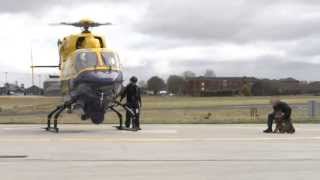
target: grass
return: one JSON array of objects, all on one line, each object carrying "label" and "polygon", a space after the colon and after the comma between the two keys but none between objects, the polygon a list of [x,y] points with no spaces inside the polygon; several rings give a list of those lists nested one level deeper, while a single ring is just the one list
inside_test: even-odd
[{"label": "grass", "polygon": [[[270,97],[212,97],[208,98],[198,97],[143,97],[142,121],[145,123],[262,123],[266,121],[266,116],[271,110],[271,106],[260,106],[269,104]],[[46,114],[57,105],[62,102],[62,98],[52,97],[4,97],[0,97],[0,123],[46,123]],[[295,122],[320,122],[320,117],[313,119],[309,119],[307,109],[302,106],[294,109],[293,118]],[[305,104],[312,99],[320,102],[320,96],[287,96],[280,99],[282,99],[290,104]],[[83,123],[76,114],[64,114],[60,121],[64,123]],[[258,116],[256,119],[252,119],[250,115],[250,107],[239,107],[237,106],[243,106],[258,107]],[[107,113],[106,118],[106,123],[116,123],[117,119],[113,113]]]},{"label": "grass", "polygon": [[[147,97],[143,99],[146,106],[146,108],[209,108],[217,106],[243,105],[269,104],[271,97]],[[286,97],[281,97],[281,99],[291,104],[299,104],[306,103],[311,100],[316,100],[320,101],[320,96],[284,96]]]}]

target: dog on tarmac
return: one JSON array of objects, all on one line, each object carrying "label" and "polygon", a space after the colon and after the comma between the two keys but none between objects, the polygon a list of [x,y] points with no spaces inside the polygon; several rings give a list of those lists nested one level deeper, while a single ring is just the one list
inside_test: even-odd
[{"label": "dog on tarmac", "polygon": [[272,132],[275,133],[287,133],[291,134],[295,133],[295,128],[293,126],[291,118],[287,119],[284,118],[284,114],[281,112],[276,112],[275,115],[275,119],[276,127],[274,131]]}]

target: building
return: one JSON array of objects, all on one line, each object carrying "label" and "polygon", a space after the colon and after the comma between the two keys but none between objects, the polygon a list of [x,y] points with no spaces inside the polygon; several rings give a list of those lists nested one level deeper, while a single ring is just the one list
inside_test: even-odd
[{"label": "building", "polygon": [[61,88],[60,77],[57,75],[49,75],[49,80],[48,78],[45,82],[44,80],[43,87],[43,92],[44,96],[61,96]]},{"label": "building", "polygon": [[0,95],[24,95],[25,89],[16,84],[6,83],[3,88],[2,86],[0,89]]},{"label": "building", "polygon": [[25,89],[25,95],[43,95],[43,89],[38,87],[39,86],[32,85],[34,86],[28,87],[30,88]]},{"label": "building", "polygon": [[186,88],[187,95],[196,96],[221,96],[244,95],[264,96],[279,95],[295,95],[312,93],[313,94],[320,94],[320,83],[318,82],[309,83],[291,78],[281,79],[277,80],[263,79],[259,79],[252,77],[196,77],[187,79],[187,83]]},{"label": "building", "polygon": [[253,86],[251,85],[258,81],[258,79],[250,77],[205,77],[201,76],[201,77],[188,78],[186,84],[186,91],[187,95],[196,96],[228,96],[237,95],[241,93],[241,91],[244,87],[246,85]]},{"label": "building", "polygon": [[291,78],[286,78],[288,79],[273,80],[265,79],[261,79],[254,84],[251,88],[252,92],[253,95],[258,96],[282,95],[293,95],[304,94],[308,93],[308,84],[307,82],[299,81],[295,79]]},{"label": "building", "polygon": [[47,96],[61,96],[61,85],[60,80],[55,78],[52,78],[44,82],[44,95]]},{"label": "building", "polygon": [[312,82],[307,85],[308,86],[307,88],[307,92],[310,94],[316,95],[320,95],[320,81],[315,81],[317,82]]},{"label": "building", "polygon": [[0,87],[0,95],[7,95],[7,89],[4,87]]}]

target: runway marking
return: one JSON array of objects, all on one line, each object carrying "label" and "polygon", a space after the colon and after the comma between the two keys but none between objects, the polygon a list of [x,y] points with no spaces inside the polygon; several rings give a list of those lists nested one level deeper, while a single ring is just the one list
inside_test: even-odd
[{"label": "runway marking", "polygon": [[153,134],[176,134],[177,132],[177,130],[144,130],[142,131],[138,131],[139,134],[144,134],[148,133]]},{"label": "runway marking", "polygon": [[320,137],[299,137],[291,138],[293,137],[287,138],[131,138],[133,139],[127,138],[63,138],[63,141],[66,141],[71,142],[69,141],[79,142],[83,141],[84,142],[94,141],[113,142],[129,142],[127,143],[134,142],[156,142],[154,143],[161,142],[205,142],[224,141],[222,142],[231,141],[281,141],[285,140],[286,141],[307,140],[320,140]]},{"label": "runway marking", "polygon": [[[177,134],[180,130],[184,130],[190,128],[213,127],[213,125],[204,125],[200,124],[199,126],[198,124],[193,126],[189,125],[185,125],[179,126],[175,125],[169,126],[174,129],[161,129],[161,127],[167,127],[165,126],[160,126],[160,129],[144,129],[135,133],[142,134]],[[97,130],[97,132],[104,131],[114,130],[113,128],[109,129],[111,128],[107,125],[105,130],[105,127],[101,126],[102,127],[97,129],[97,128],[92,126],[84,127],[83,128],[79,125],[80,126],[68,127],[67,125],[67,128],[61,130],[61,133],[70,131],[75,130],[80,130],[84,132],[86,131]],[[215,124],[213,130],[236,129],[241,129],[245,130],[252,129],[257,129],[261,128],[256,126],[238,125],[231,125],[227,127],[224,126],[226,125],[217,124],[216,126]],[[38,127],[40,126],[34,126],[28,125],[30,126],[26,126],[6,127],[1,127],[1,124],[0,127],[0,131],[12,131],[10,132],[25,130],[37,130],[42,129]],[[319,130],[318,126],[313,126],[312,128],[308,128],[300,127],[299,126],[296,128],[297,132],[319,132]],[[121,131],[118,133],[127,133],[127,131]]]},{"label": "runway marking", "polygon": [[179,163],[181,162],[186,163],[191,162],[189,163],[198,162],[311,162],[319,162],[320,160],[320,159],[316,158],[303,158],[281,159],[282,158],[274,159],[223,159],[61,159],[39,158],[31,158],[21,159],[17,158],[15,159],[9,159],[6,161],[0,161],[0,163],[5,162],[27,162],[25,161],[32,162],[97,162],[126,163]]},{"label": "runway marking", "polygon": [[26,158],[29,156],[25,155],[0,155],[0,159],[15,159]]},{"label": "runway marking", "polygon": [[37,127],[4,127],[6,128],[1,128],[1,130],[9,131],[20,130],[29,130],[40,129]]},{"label": "runway marking", "polygon": [[115,138],[93,137],[67,137],[59,138],[61,137],[45,138],[34,137],[26,138],[10,138],[0,139],[0,143],[11,142],[13,143],[18,142],[74,142],[98,142],[121,143],[150,143],[173,142],[226,142],[230,142],[237,141],[235,142],[246,141],[286,141],[309,140],[320,140],[320,137],[315,137],[269,137],[247,138]]}]

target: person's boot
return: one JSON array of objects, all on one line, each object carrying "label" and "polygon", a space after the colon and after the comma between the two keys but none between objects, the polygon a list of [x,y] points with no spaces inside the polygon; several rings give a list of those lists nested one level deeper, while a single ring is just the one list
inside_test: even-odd
[{"label": "person's boot", "polygon": [[79,117],[81,117],[81,120],[85,121],[86,120],[89,118],[87,115],[83,114]]},{"label": "person's boot", "polygon": [[126,120],[125,122],[125,126],[126,128],[130,128],[130,123],[131,125],[130,121],[132,120]]},{"label": "person's boot", "polygon": [[262,132],[267,133],[272,133],[272,129],[270,128],[267,129]]}]

